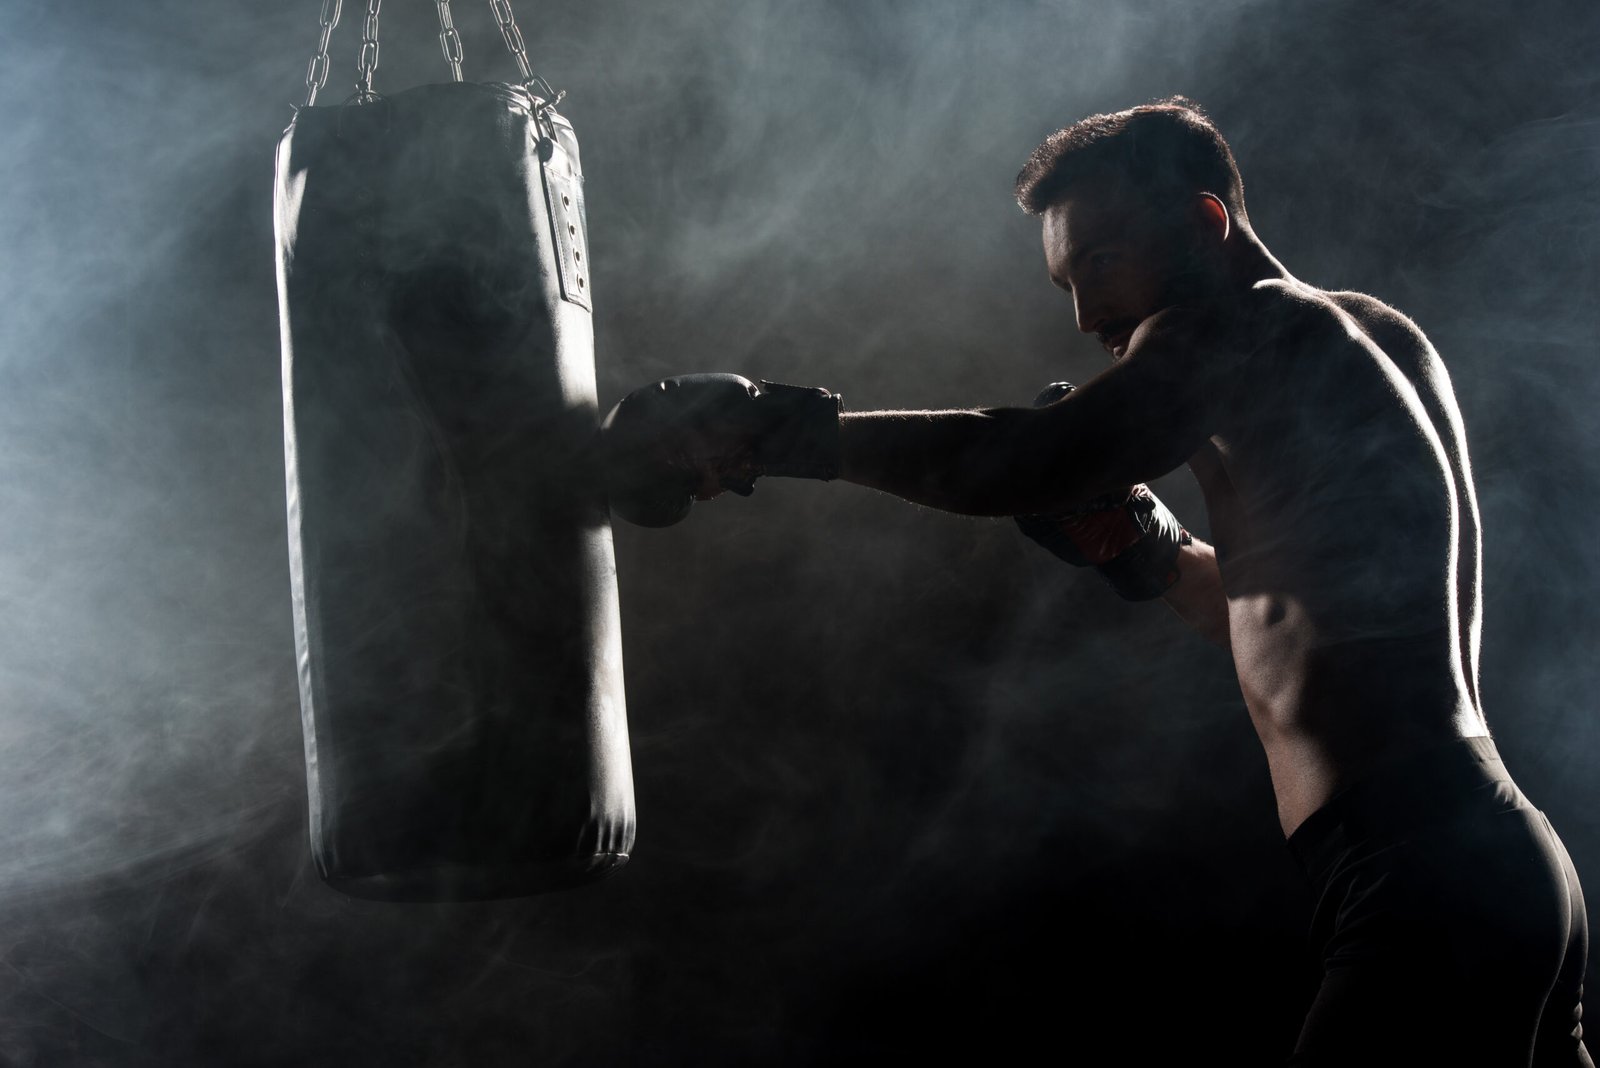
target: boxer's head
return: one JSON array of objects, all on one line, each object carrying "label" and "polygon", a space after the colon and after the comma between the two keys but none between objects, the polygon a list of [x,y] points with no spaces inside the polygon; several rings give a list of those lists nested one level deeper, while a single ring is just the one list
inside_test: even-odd
[{"label": "boxer's head", "polygon": [[1230,149],[1212,123],[1189,101],[1178,97],[1112,114],[1092,116],[1055,133],[1034,151],[1017,179],[1017,201],[1028,213],[1042,216],[1045,253],[1052,279],[1074,296],[1080,330],[1094,334],[1118,357],[1134,328],[1155,311],[1203,293],[1218,282],[1223,268],[1222,245],[1235,232],[1248,232],[1241,180]]}]

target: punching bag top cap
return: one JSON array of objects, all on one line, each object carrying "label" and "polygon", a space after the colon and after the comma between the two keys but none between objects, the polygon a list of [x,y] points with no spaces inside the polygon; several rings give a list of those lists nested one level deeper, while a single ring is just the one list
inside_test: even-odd
[{"label": "punching bag top cap", "polygon": [[294,107],[296,117],[303,112],[326,112],[380,108],[391,101],[403,101],[416,96],[436,97],[449,94],[478,95],[487,94],[498,98],[524,113],[537,114],[542,125],[548,122],[571,129],[571,124],[554,108],[566,96],[565,92],[551,92],[549,96],[540,95],[527,86],[502,82],[453,82],[421,85],[392,94],[376,94],[368,100],[361,100],[353,97],[340,103],[299,105]]}]

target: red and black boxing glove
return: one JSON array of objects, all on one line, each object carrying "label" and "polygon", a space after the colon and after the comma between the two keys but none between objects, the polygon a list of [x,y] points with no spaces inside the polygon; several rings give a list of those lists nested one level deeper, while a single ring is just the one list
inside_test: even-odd
[{"label": "red and black boxing glove", "polygon": [[[1121,597],[1134,602],[1158,598],[1178,580],[1177,558],[1181,547],[1192,543],[1192,537],[1146,486],[1140,483],[1124,493],[1108,494],[1093,500],[1079,510],[1055,515],[1025,515],[1015,517],[1019,530],[1062,560],[1077,567],[1093,567]],[[1067,383],[1052,383],[1035,399],[1034,407],[1046,406],[1063,398],[1075,388]]]},{"label": "red and black boxing glove", "polygon": [[839,465],[839,416],[843,399],[827,390],[762,381],[758,384],[735,374],[710,373],[676,376],[631,392],[614,406],[601,425],[601,451],[612,513],[639,526],[664,527],[686,518],[695,499],[706,499],[725,489],[748,497],[758,476],[771,475],[829,480],[837,476]]}]

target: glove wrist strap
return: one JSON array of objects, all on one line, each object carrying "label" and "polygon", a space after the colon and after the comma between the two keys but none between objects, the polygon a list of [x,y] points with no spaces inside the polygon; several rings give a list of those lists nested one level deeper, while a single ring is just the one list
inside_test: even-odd
[{"label": "glove wrist strap", "polygon": [[840,465],[839,414],[843,409],[842,398],[822,388],[798,386],[762,381],[757,401],[761,408],[765,429],[755,443],[755,464],[763,475],[831,480],[837,477]]},{"label": "glove wrist strap", "polygon": [[1161,501],[1147,490],[1129,501],[1127,507],[1135,513],[1136,522],[1146,530],[1144,536],[1112,560],[1094,568],[1123,599],[1131,601],[1151,600],[1160,597],[1179,580],[1177,560],[1182,547],[1191,544],[1193,539]]}]

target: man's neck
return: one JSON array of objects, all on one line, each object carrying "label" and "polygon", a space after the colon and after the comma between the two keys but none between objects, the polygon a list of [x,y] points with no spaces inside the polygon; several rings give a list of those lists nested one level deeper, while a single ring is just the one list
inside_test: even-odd
[{"label": "man's neck", "polygon": [[1226,270],[1235,290],[1246,291],[1262,280],[1294,281],[1293,277],[1247,226],[1239,226],[1224,245],[1228,259]]}]

